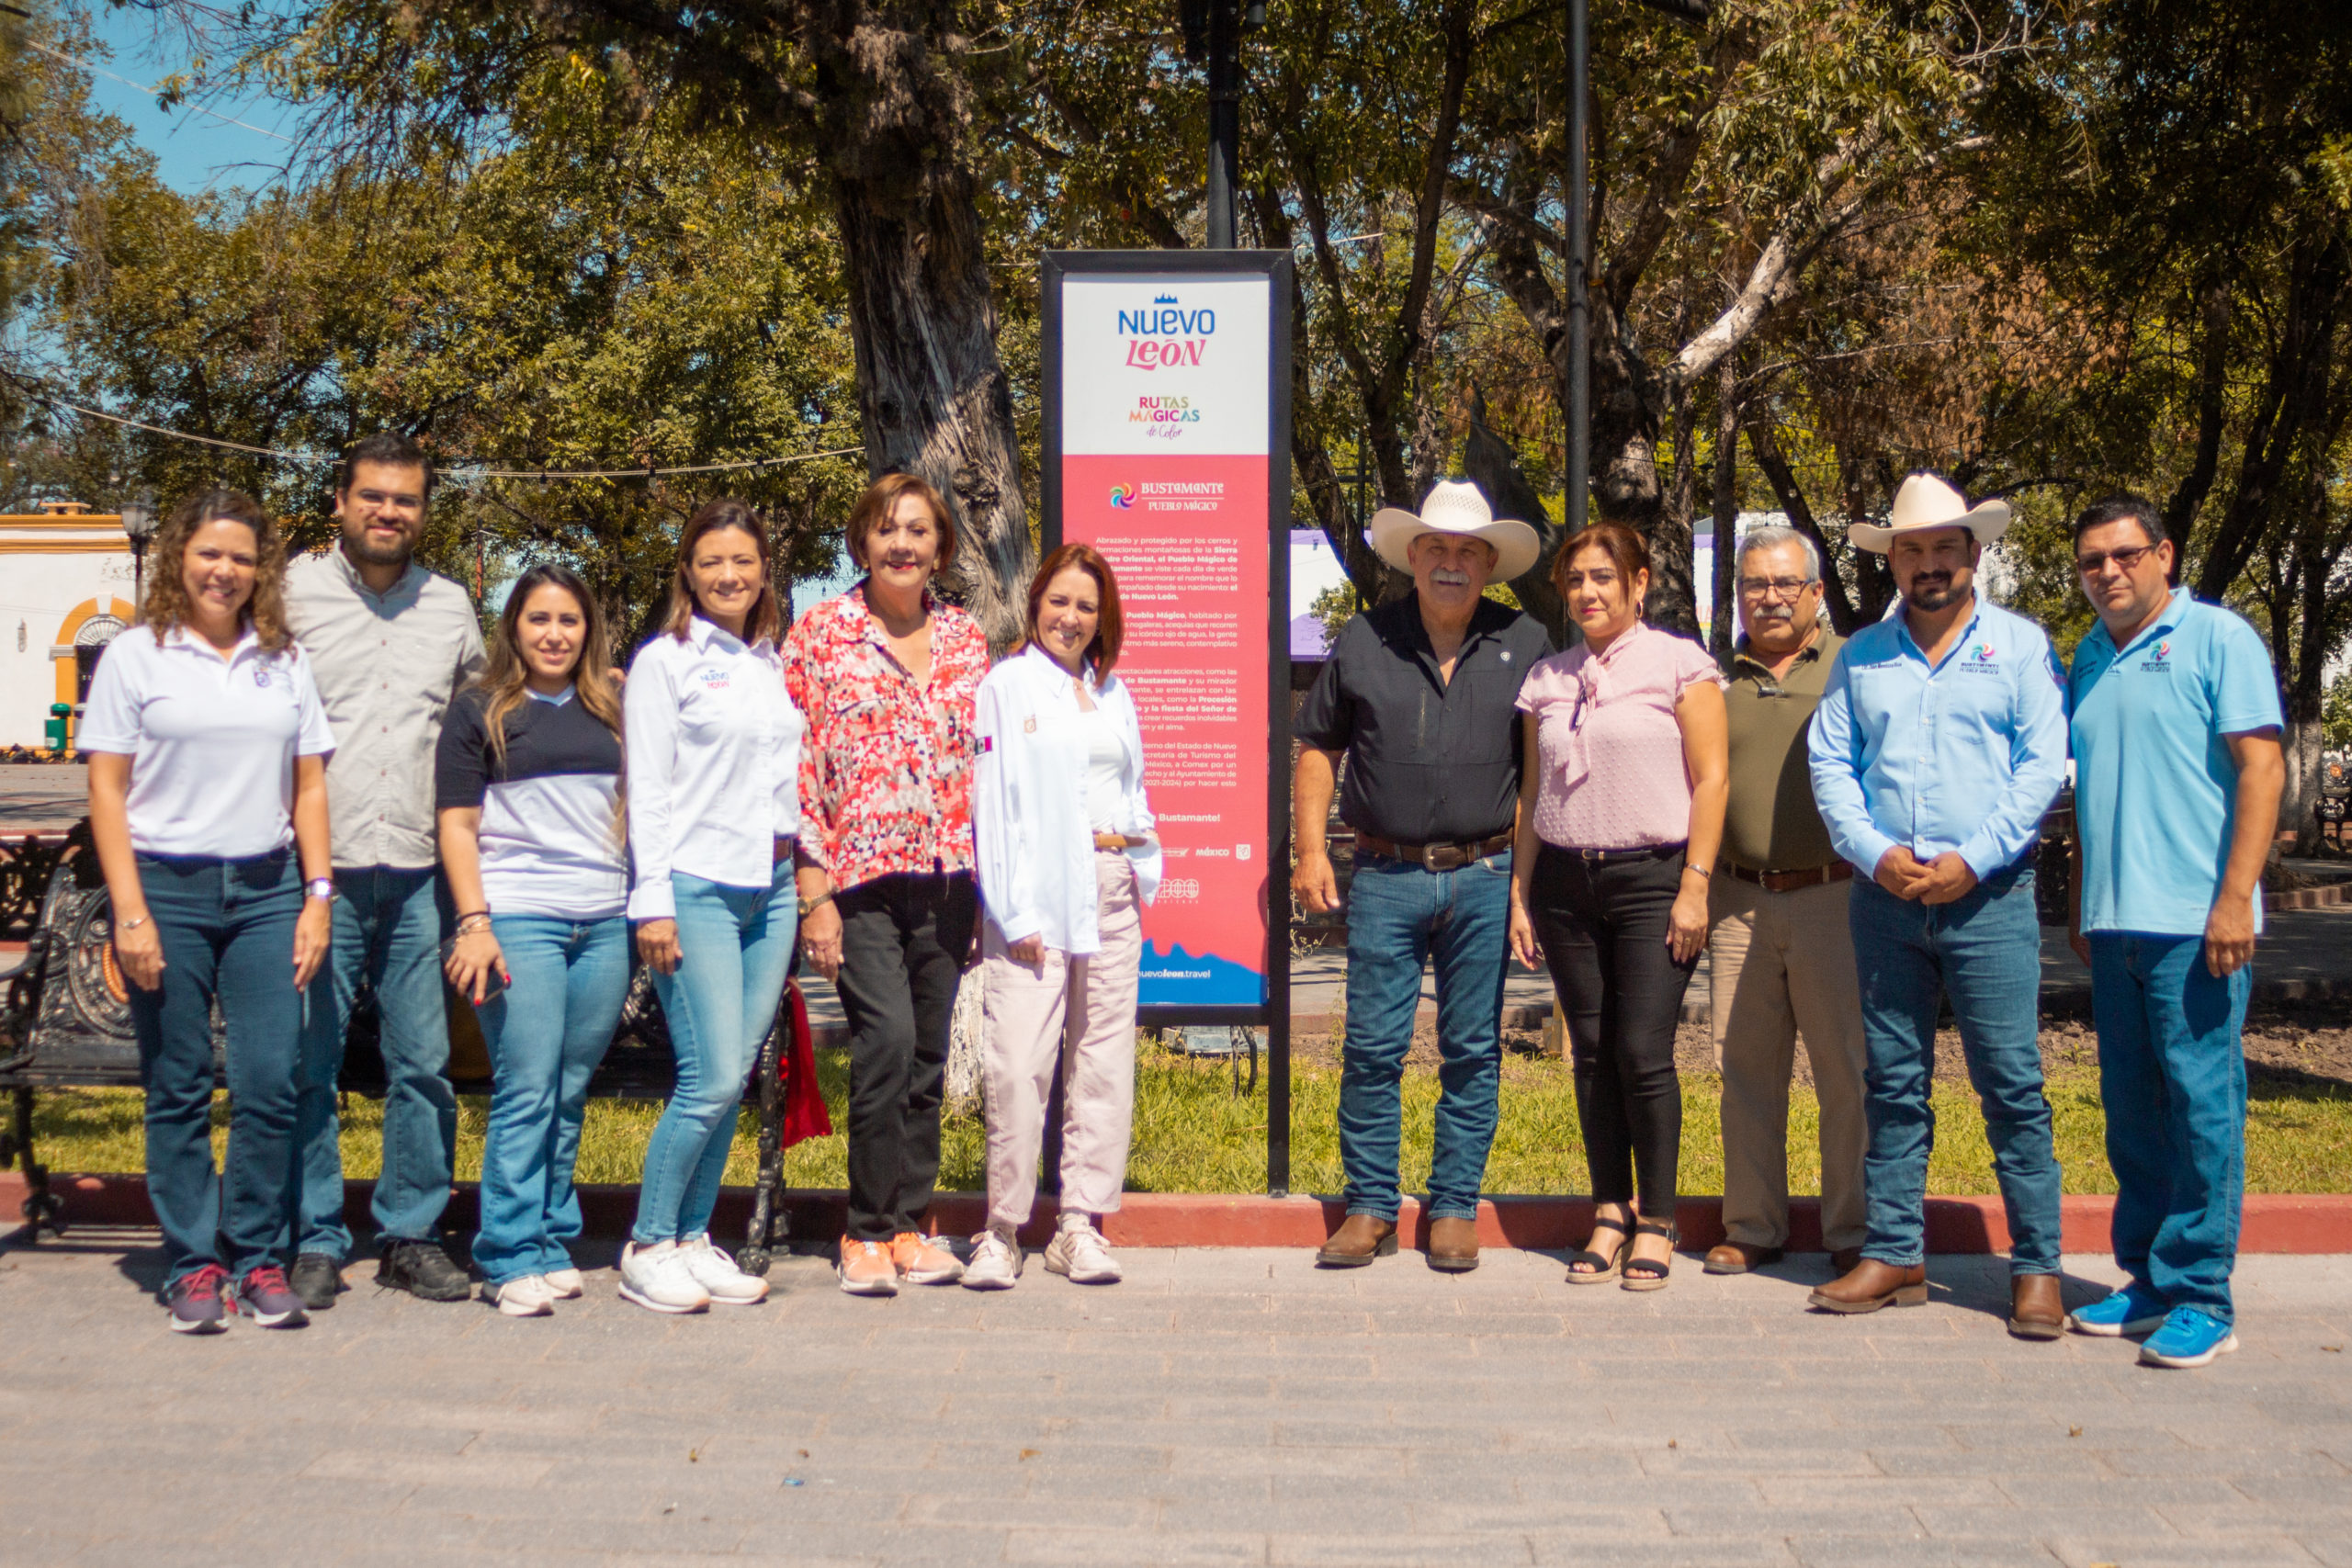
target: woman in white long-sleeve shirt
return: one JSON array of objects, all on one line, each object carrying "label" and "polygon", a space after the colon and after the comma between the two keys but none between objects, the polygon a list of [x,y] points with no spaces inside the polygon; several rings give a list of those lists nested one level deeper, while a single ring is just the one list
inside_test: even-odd
[{"label": "woman in white long-sleeve shirt", "polygon": [[719,499],[700,508],[683,529],[664,627],[635,656],[624,693],[628,830],[636,864],[628,911],[662,1007],[676,1060],[676,1086],[649,1143],[636,1222],[622,1258],[620,1294],[654,1311],[686,1312],[763,1300],[767,1287],[711,1245],[707,1231],[732,1142],[743,1085],[781,999],[798,917],[792,880],[802,717],[786,693],[777,640],[783,620],[770,575],[766,529],[746,502]]},{"label": "woman in white long-sleeve shirt", "polygon": [[1149,903],[1159,883],[1160,855],[1143,784],[1144,761],[1137,714],[1126,688],[1110,673],[1121,644],[1116,578],[1092,547],[1070,543],[1049,556],[1030,586],[1028,633],[1022,651],[993,669],[979,686],[977,726],[982,742],[974,812],[982,903],[989,1228],[977,1237],[962,1282],[972,1289],[1010,1288],[1022,1268],[1015,1230],[1030,1217],[1048,1094],[1058,1056],[1066,1089],[1059,1223],[1045,1265],[1080,1283],[1114,1283],[1121,1273],[1096,1221],[1119,1208],[1131,1133],[1141,907]]}]

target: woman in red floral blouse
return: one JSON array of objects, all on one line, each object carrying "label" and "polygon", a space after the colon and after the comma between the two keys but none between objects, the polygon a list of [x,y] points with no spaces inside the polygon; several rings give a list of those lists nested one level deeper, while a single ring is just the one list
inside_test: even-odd
[{"label": "woman in red floral blouse", "polygon": [[849,554],[869,574],[854,589],[812,609],[791,631],[784,656],[787,691],[808,722],[801,754],[802,828],[797,872],[803,947],[813,967],[836,982],[851,1030],[847,1229],[841,1245],[840,1287],[852,1294],[894,1295],[899,1282],[944,1285],[961,1278],[961,1263],[921,1235],[940,1164],[940,1115],[952,1017],[960,975],[971,953],[978,913],[970,797],[978,750],[974,723],[976,691],[989,664],[986,638],[971,616],[930,593],[931,578],[954,558],[955,536],[944,500],[919,477],[892,473],[873,482],[844,527]]}]

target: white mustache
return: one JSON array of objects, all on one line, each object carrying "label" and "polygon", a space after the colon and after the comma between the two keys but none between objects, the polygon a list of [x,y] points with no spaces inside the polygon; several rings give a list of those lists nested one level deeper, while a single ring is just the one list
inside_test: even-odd
[{"label": "white mustache", "polygon": [[1430,580],[1434,586],[1467,586],[1471,581],[1467,572],[1445,569],[1432,570]]}]

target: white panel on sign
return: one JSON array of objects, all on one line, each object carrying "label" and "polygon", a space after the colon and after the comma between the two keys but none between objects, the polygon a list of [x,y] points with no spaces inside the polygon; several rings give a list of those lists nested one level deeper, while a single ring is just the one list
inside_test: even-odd
[{"label": "white panel on sign", "polygon": [[1271,294],[1264,278],[1205,279],[1196,275],[1070,277],[1062,288],[1062,451],[1065,456],[1182,454],[1267,455],[1269,425],[1267,356]]}]

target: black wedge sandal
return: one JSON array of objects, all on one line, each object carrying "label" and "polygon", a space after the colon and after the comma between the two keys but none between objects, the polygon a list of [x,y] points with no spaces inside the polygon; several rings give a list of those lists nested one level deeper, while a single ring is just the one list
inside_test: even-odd
[{"label": "black wedge sandal", "polygon": [[1591,1247],[1592,1236],[1589,1235],[1586,1248],[1574,1254],[1567,1262],[1566,1282],[1576,1285],[1589,1285],[1619,1280],[1632,1244],[1630,1221],[1595,1218],[1594,1235],[1605,1228],[1617,1231],[1621,1238],[1611,1254],[1604,1254]]},{"label": "black wedge sandal", "polygon": [[[1666,1288],[1670,1272],[1672,1250],[1679,1246],[1679,1227],[1653,1220],[1641,1220],[1636,1223],[1633,1235],[1662,1235],[1668,1239],[1669,1256],[1663,1261],[1628,1258],[1622,1266],[1621,1288],[1628,1291],[1647,1292]],[[1632,1244],[1629,1237],[1626,1249],[1629,1255]]]}]

